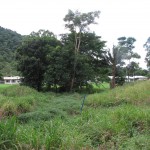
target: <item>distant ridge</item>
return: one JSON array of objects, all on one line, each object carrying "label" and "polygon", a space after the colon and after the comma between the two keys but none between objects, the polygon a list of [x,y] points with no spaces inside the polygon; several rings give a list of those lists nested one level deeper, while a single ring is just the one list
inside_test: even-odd
[{"label": "distant ridge", "polygon": [[17,73],[15,65],[16,64],[15,59],[15,51],[21,42],[22,38],[22,35],[16,32],[6,28],[0,26],[0,72],[3,76],[7,76],[16,75]]}]

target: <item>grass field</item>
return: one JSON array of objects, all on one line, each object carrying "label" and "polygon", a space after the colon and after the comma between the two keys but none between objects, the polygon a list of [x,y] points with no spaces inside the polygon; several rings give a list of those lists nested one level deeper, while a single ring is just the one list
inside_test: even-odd
[{"label": "grass field", "polygon": [[80,109],[85,95],[76,93],[71,94],[67,93],[62,94],[48,93],[39,93],[33,89],[22,86],[16,86],[0,87],[0,136],[0,149],[9,149],[13,150],[17,149],[22,150],[53,150],[57,149],[64,150],[98,150],[96,149],[109,150],[121,149],[128,150],[128,149],[135,150],[148,150],[150,146],[150,94],[150,81],[145,81],[128,85],[111,90],[106,89],[105,91],[98,93],[86,95],[85,103],[82,112]]},{"label": "grass field", "polygon": [[8,86],[13,86],[9,84],[0,84],[0,89],[10,87]]},{"label": "grass field", "polygon": [[105,90],[110,88],[110,87],[109,83],[105,82],[102,83],[97,85],[95,84],[93,84],[93,86],[96,90],[97,89]]}]

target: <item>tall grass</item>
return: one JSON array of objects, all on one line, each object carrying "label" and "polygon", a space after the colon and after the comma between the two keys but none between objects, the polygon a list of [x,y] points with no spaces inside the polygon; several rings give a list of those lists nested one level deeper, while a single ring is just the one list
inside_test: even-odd
[{"label": "tall grass", "polygon": [[61,145],[61,141],[62,137],[61,136],[61,132],[59,131],[60,127],[60,124],[59,119],[55,119],[54,121],[48,122],[39,123],[38,127],[36,124],[34,127],[33,123],[31,127],[31,124],[24,126],[18,124],[15,118],[12,118],[8,120],[4,120],[0,122],[0,149],[8,150],[9,149],[14,150],[19,149],[24,150],[33,149],[40,150],[38,149],[49,150],[59,148]]},{"label": "tall grass", "polygon": [[17,143],[18,143],[17,139],[17,135],[16,133],[17,129],[17,125],[16,120],[15,118],[11,118],[10,120],[5,120],[0,122],[0,149],[6,150],[11,148],[12,149],[17,149]]},{"label": "tall grass", "polygon": [[123,87],[97,94],[92,94],[87,97],[86,102],[86,107],[84,107],[81,114],[80,110],[82,95],[76,93],[72,94],[65,94],[43,93],[39,93],[31,89],[24,87],[21,87],[25,89],[20,89],[16,86],[17,94],[10,87],[8,91],[0,91],[0,105],[0,109],[3,109],[3,112],[13,115],[13,113],[18,116],[15,118],[5,118],[0,120],[0,149],[23,150],[58,150],[56,149],[65,150],[73,150],[77,149],[81,150],[90,149],[96,150],[101,149],[105,150],[110,149],[133,149],[131,150],[143,149],[147,150],[150,146],[150,111],[149,107],[150,93],[150,82],[148,81],[127,85]]},{"label": "tall grass", "polygon": [[138,105],[142,104],[149,105],[150,103],[150,80],[143,82],[138,82],[127,85],[126,86],[118,87],[112,90],[99,94],[92,94],[87,97],[87,99],[86,104],[94,107],[103,106],[109,107],[110,106],[115,106],[119,105],[123,103],[130,103]]},{"label": "tall grass", "polygon": [[36,99],[39,95],[39,93],[32,89],[27,87],[16,85],[11,85],[13,86],[8,86],[8,87],[1,90],[0,93],[0,109],[2,113],[3,116],[9,116],[16,115],[20,113],[23,113],[31,111],[34,106]]},{"label": "tall grass", "polygon": [[[145,112],[142,108],[131,105],[122,106],[115,109],[105,109],[107,108],[99,109],[94,109],[96,110],[90,109],[83,112],[80,116],[64,121],[60,118],[56,118],[50,121],[44,121],[36,122],[32,121],[27,124],[19,124],[14,120],[1,121],[0,124],[2,130],[1,135],[3,135],[1,141],[1,147],[5,147],[8,149],[12,149],[16,147],[21,149],[41,149],[45,150],[54,149],[97,149],[97,148],[102,149],[117,149],[117,148],[121,149],[125,147],[130,149],[130,145],[135,150],[139,144],[141,149],[143,148],[148,149],[149,143],[149,138],[150,116],[150,112],[148,108]],[[4,143],[8,141],[8,139],[9,143]],[[139,140],[142,143],[138,143]]]},{"label": "tall grass", "polygon": [[2,94],[5,96],[12,97],[25,96],[30,94],[35,95],[33,94],[37,94],[37,91],[31,88],[25,86],[13,85],[11,86],[6,87],[8,88],[3,88],[5,89],[1,91],[1,95]]}]

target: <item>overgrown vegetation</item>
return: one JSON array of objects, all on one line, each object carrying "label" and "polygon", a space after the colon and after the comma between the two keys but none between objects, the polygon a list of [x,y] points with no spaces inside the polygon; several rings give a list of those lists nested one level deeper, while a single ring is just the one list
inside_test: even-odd
[{"label": "overgrown vegetation", "polygon": [[[50,150],[59,149],[64,150],[69,149],[74,150],[95,149],[101,149],[105,150],[110,149],[149,149],[150,145],[150,108],[150,81],[136,82],[124,85],[124,75],[131,75],[140,74],[144,75],[148,74],[148,70],[142,70],[137,63],[131,61],[131,58],[139,58],[140,56],[132,51],[134,42],[137,40],[132,37],[123,37],[119,38],[118,46],[114,46],[112,53],[105,49],[106,42],[101,40],[101,37],[90,31],[88,27],[92,24],[96,24],[95,20],[99,17],[99,11],[86,13],[74,12],[70,10],[63,20],[66,22],[65,27],[69,29],[70,33],[63,34],[59,40],[52,32],[41,30],[37,32],[33,32],[28,36],[22,40],[22,36],[12,31],[0,27],[0,61],[2,62],[0,66],[0,81],[4,75],[10,76],[17,74],[15,56],[18,64],[18,70],[23,75],[22,86],[18,85],[0,85],[0,149],[5,150],[9,149],[14,150]],[[109,84],[103,81],[108,81],[108,75],[113,75],[112,88],[119,84],[124,86],[113,89],[109,90]],[[145,45],[147,52],[146,60],[149,67],[149,38]],[[129,59],[129,64],[123,69],[124,59]],[[70,91],[73,93],[64,93]],[[55,94],[51,92],[55,90]]]},{"label": "overgrown vegetation", "polygon": [[149,110],[150,102],[150,80],[134,83],[125,86],[95,94],[91,94],[87,96],[82,112],[80,111],[81,105],[84,95],[76,93],[70,94],[40,93],[30,88],[22,86],[11,86],[3,88],[0,91],[0,149],[27,149],[45,150],[54,149],[96,149],[136,149],[149,149],[150,145],[150,108]]},{"label": "overgrown vegetation", "polygon": [[17,50],[18,71],[20,71],[23,77],[23,84],[34,88],[39,91],[43,91],[43,88],[50,90],[55,89],[56,92],[74,92],[79,91],[84,87],[88,87],[88,81],[96,82],[98,81],[102,81],[102,77],[107,76],[108,69],[108,64],[106,58],[106,50],[104,50],[105,44],[106,42],[101,40],[101,37],[97,35],[93,32],[89,31],[89,26],[96,23],[95,21],[99,16],[100,11],[96,11],[87,13],[74,12],[69,10],[67,15],[65,16],[64,21],[66,22],[65,27],[69,29],[70,33],[62,34],[60,40],[57,39],[55,35],[51,32],[43,30],[39,30],[37,33],[33,32],[25,39]]},{"label": "overgrown vegetation", "polygon": [[[107,91],[109,92],[104,92],[100,94],[96,93],[89,96],[86,104],[94,107],[103,106],[115,106],[124,103],[135,104],[139,105],[143,103],[146,105],[149,105],[150,101],[149,99],[150,93],[150,88],[149,81],[145,82],[135,82],[119,87],[118,87],[113,90]],[[144,98],[144,102],[143,100]]]}]

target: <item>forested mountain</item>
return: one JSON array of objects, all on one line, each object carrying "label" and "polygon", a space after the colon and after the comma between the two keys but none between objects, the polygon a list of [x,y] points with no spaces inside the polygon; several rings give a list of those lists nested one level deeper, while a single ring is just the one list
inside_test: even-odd
[{"label": "forested mountain", "polygon": [[4,28],[0,26],[0,74],[3,74],[1,75],[6,76],[17,75],[16,67],[15,56],[15,51],[19,44],[20,44],[22,37],[22,36],[14,31],[7,29]]}]

